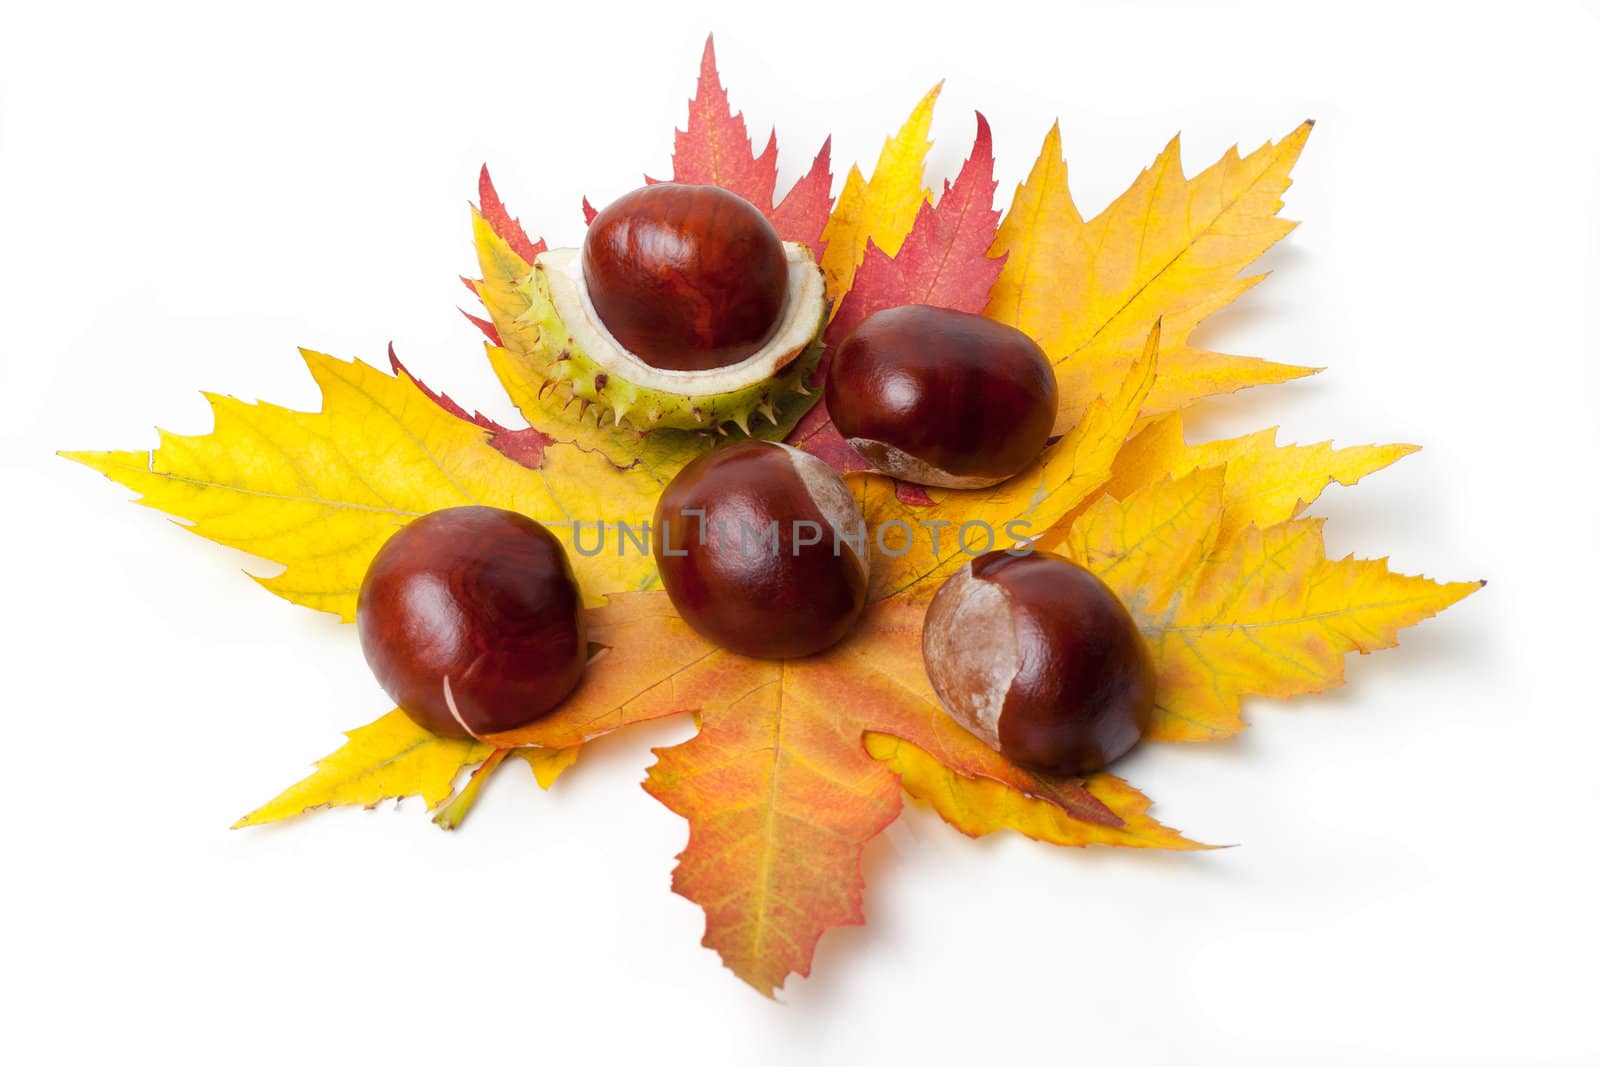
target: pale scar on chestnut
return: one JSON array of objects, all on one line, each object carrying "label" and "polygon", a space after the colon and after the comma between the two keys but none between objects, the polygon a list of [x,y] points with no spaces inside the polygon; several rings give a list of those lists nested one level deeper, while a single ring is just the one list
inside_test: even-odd
[{"label": "pale scar on chestnut", "polygon": [[851,493],[831,467],[792,447],[763,441],[741,441],[703,454],[680,471],[662,494],[652,522],[653,548],[662,583],[681,617],[704,636],[723,647],[755,658],[782,659],[804,657],[835,644],[852,630],[865,604],[868,572],[864,543],[865,523]]},{"label": "pale scar on chestnut", "polygon": [[1068,777],[1097,770],[1128,752],[1149,726],[1154,707],[1155,674],[1149,650],[1132,616],[1114,593],[1089,571],[1057,555],[1039,552],[1016,556],[1003,551],[980,556],[947,580],[930,604],[923,624],[924,662],[936,693],[953,718],[1013,762]]}]

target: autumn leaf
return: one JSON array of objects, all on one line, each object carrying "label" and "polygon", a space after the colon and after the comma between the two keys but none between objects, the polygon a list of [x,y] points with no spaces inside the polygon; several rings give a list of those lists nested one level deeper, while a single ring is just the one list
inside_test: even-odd
[{"label": "autumn leaf", "polygon": [[942,81],[923,96],[898,132],[885,141],[870,179],[864,178],[859,168],[853,164],[822,236],[827,246],[820,261],[830,298],[837,310],[841,298],[853,288],[854,277],[870,242],[889,256],[895,255],[912,228],[921,204],[931,195],[924,183],[924,163],[932,142],[928,140],[935,103],[942,88]]},{"label": "autumn leaf", "polygon": [[438,808],[433,820],[435,824],[446,830],[457,829],[475,804],[482,786],[508,757],[523,763],[530,768],[538,785],[543,789],[549,789],[560,776],[576,762],[581,748],[574,746],[566,748],[495,748],[473,771],[468,780],[449,801]]},{"label": "autumn leaf", "polygon": [[[160,431],[160,447],[148,452],[63,453],[141,494],[140,503],[186,520],[192,532],[283,566],[283,573],[257,581],[284,599],[353,620],[358,589],[371,559],[390,535],[414,518],[443,508],[481,503],[521,512],[550,526],[570,541],[576,524],[617,523],[643,524],[654,509],[655,484],[639,470],[620,470],[602,456],[561,441],[540,446],[538,466],[530,469],[493,446],[494,432],[450,412],[404,374],[392,377],[367,365],[306,351],[303,356],[323,395],[322,411],[309,413],[208,394],[216,425],[209,435],[183,436]],[[569,553],[586,596],[597,603],[604,593],[650,585],[655,571],[648,555]]]},{"label": "autumn leaf", "polygon": [[1116,501],[1104,495],[1073,522],[1065,538],[1065,554],[1100,576],[1133,612],[1154,619],[1180,590],[1191,582],[1216,547],[1224,511],[1226,468],[1213,467],[1190,472],[1182,478],[1164,477]]},{"label": "autumn leaf", "polygon": [[1120,838],[1121,815],[1075,781],[1054,781],[1013,767],[944,714],[922,671],[922,605],[905,599],[879,607],[844,645],[802,662],[754,661],[709,644],[679,618],[661,592],[620,596],[590,614],[590,636],[609,649],[553,717],[487,739],[493,744],[567,745],[639,721],[694,709],[702,728],[690,741],[659,751],[645,789],[690,822],[690,841],[674,876],[674,888],[707,909],[706,944],[754,988],[769,994],[790,973],[808,974],[813,948],[826,929],[861,921],[861,847],[892,820],[900,805],[897,779],[862,748],[862,733],[887,728],[934,753],[947,765],[1038,796],[1062,810],[1058,821],[1086,821],[1085,843],[1094,837],[1146,848],[1182,847],[1181,838],[1136,812]]},{"label": "autumn leaf", "polygon": [[896,775],[863,746],[867,732],[889,733],[919,748],[959,775],[992,783],[1057,809],[1052,817],[1008,798],[989,818],[989,829],[1013,827],[1068,843],[1157,848],[1196,847],[1146,816],[1148,801],[1125,784],[1050,778],[1014,766],[958,725],[941,708],[922,670],[920,635],[924,604],[904,597],[874,606],[850,639],[820,656],[785,663],[746,659],[702,640],[678,617],[662,592],[623,595],[591,613],[591,633],[607,650],[570,700],[549,718],[487,739],[492,744],[571,745],[604,731],[677,712],[696,711],[702,728],[689,742],[659,750],[645,787],[654,797],[690,821],[690,839],[674,877],[674,888],[707,910],[706,942],[748,983],[768,995],[791,973],[807,974],[816,942],[828,928],[862,921],[860,849],[892,820],[900,805]]},{"label": "autumn leaf", "polygon": [[[877,606],[845,644],[818,657],[783,664],[750,660],[705,642],[678,617],[662,593],[620,596],[590,614],[592,640],[607,647],[576,693],[554,716],[488,739],[493,744],[571,745],[632,722],[693,710],[703,723],[695,739],[660,751],[646,789],[691,822],[691,838],[674,878],[674,888],[707,908],[707,941],[744,980],[768,995],[790,973],[807,973],[816,942],[828,927],[861,922],[860,849],[893,818],[899,803],[895,778],[862,745],[867,732],[889,732],[928,753],[962,779],[981,780],[995,812],[957,822],[968,833],[1011,827],[1059,843],[1109,843],[1135,847],[1188,848],[1193,844],[1147,817],[1148,800],[1112,779],[1095,788],[1018,769],[959,726],[942,710],[922,670],[920,632],[924,603],[906,596]],[[1121,404],[1129,421],[1138,402],[1130,395]],[[1029,800],[1054,807],[1055,814],[1041,813]]]},{"label": "autumn leaf", "polygon": [[955,772],[919,748],[892,735],[868,732],[863,738],[869,754],[890,766],[909,795],[928,804],[947,822],[968,836],[976,837],[1007,829],[1039,841],[1063,846],[1124,845],[1135,839],[1149,846],[1177,850],[1205,849],[1148,817],[1149,799],[1115,776],[1100,772],[1084,781],[1085,790],[1121,816],[1121,825],[1109,826],[1073,818],[1055,804],[989,778],[966,776]]},{"label": "autumn leaf", "polygon": [[525,263],[530,264],[542,253],[548,249],[544,239],[533,240],[528,237],[519,219],[512,217],[494,187],[488,167],[484,165],[480,170],[479,187],[480,214],[486,224],[505,241],[510,251]]},{"label": "autumn leaf", "polygon": [[697,695],[703,726],[690,742],[657,751],[658,761],[650,770],[646,790],[690,823],[690,838],[673,875],[673,890],[700,904],[706,913],[705,945],[719,952],[725,964],[758,991],[768,996],[791,973],[808,974],[817,939],[830,927],[863,922],[861,856],[866,843],[897,817],[901,801],[895,775],[866,755],[847,715],[841,714],[835,700],[817,704],[788,689],[784,663],[735,663],[732,654],[718,653],[711,658],[726,665],[723,675],[737,682],[729,691]]},{"label": "autumn leaf", "polygon": [[518,729],[487,735],[485,740],[496,747],[537,746],[568,749],[627,726],[696,710],[698,694],[715,690],[719,683],[716,670],[705,668],[713,650],[679,617],[663,594],[653,592],[612,595],[603,606],[587,611],[587,632],[591,645],[599,648],[574,693],[554,712]]},{"label": "autumn leaf", "polygon": [[[587,612],[587,630],[594,655],[576,693],[551,714],[519,730],[493,735],[480,742],[435,737],[397,710],[349,734],[350,743],[319,763],[317,772],[237,823],[240,827],[285,819],[317,808],[356,804],[369,807],[394,796],[420,795],[430,808],[440,807],[435,822],[447,829],[456,828],[474,803],[483,784],[508,756],[528,765],[544,789],[576,761],[581,745],[587,740],[633,724],[693,710],[694,703],[678,687],[683,670],[708,648],[676,615],[664,598],[653,594],[622,594]],[[477,770],[450,801],[451,784],[463,769],[477,765]]]},{"label": "autumn leaf", "polygon": [[673,181],[686,184],[715,185],[730,191],[768,212],[772,209],[777,175],[777,141],[773,132],[759,157],[755,156],[743,115],[733,113],[716,68],[713,36],[708,36],[703,49],[697,90],[689,105],[689,119],[685,129],[674,132]]},{"label": "autumn leaf", "polygon": [[1018,327],[1038,341],[1057,367],[1060,402],[1056,432],[1066,432],[1093,398],[1106,393],[1140,352],[1153,321],[1162,318],[1161,379],[1144,404],[1145,416],[1169,412],[1197,399],[1260,384],[1283,382],[1313,372],[1309,369],[1199,349],[1187,343],[1194,327],[1260,281],[1264,275],[1239,278],[1240,272],[1294,227],[1277,216],[1290,172],[1312,129],[1308,121],[1282,140],[1241,158],[1235,149],[1192,180],[1183,176],[1176,137],[1129,189],[1093,220],[1084,223],[1070,197],[1058,126],[1051,129],[1027,180],[1018,187],[993,249],[1007,257],[985,314]]},{"label": "autumn leaf", "polygon": [[988,121],[978,112],[974,148],[953,182],[947,181],[937,205],[925,200],[919,207],[911,229],[898,249],[890,253],[870,238],[850,291],[841,300],[833,325],[840,337],[877,311],[910,303],[927,304],[975,313],[981,311],[1004,265],[1004,256],[991,257],[989,251],[1001,215],[992,207],[995,188],[992,137]]},{"label": "autumn leaf", "polygon": [[[498,748],[474,741],[439,737],[418,726],[397,708],[369,725],[348,732],[346,745],[318,762],[315,772],[235,823],[235,829],[281,821],[324,808],[356,805],[371,809],[383,801],[417,795],[429,809],[439,808],[435,823],[454,830],[475,801],[482,784],[508,755],[529,765],[540,787],[547,789],[575,762],[578,749]],[[466,784],[452,796],[453,782],[468,767],[475,767]]]},{"label": "autumn leaf", "polygon": [[1263,530],[1248,526],[1227,554],[1206,564],[1161,617],[1158,669],[1157,718],[1147,736],[1163,740],[1205,740],[1235,732],[1244,725],[1239,716],[1240,697],[1249,693],[1282,698],[1327,690],[1344,682],[1344,656],[1350,652],[1368,653],[1396,645],[1399,630],[1429,618],[1482,587],[1482,582],[1441,583],[1391,572],[1382,560],[1328,560],[1324,554],[1321,519],[1297,519]]},{"label": "autumn leaf", "polygon": [[[1264,527],[1247,525],[1225,544],[1220,533],[1238,525],[1226,515],[1233,499],[1248,511],[1261,499],[1234,489],[1233,465],[1196,470],[1178,479],[1167,477],[1130,493],[1122,500],[1104,495],[1073,522],[1063,544],[1070,556],[1099,575],[1127,603],[1151,643],[1158,669],[1157,717],[1147,737],[1160,740],[1213,740],[1241,730],[1240,699],[1248,694],[1283,698],[1342,685],[1345,655],[1393,647],[1400,630],[1432,616],[1482,587],[1480,582],[1443,583],[1392,573],[1382,560],[1328,560],[1324,554],[1321,519],[1293,519]],[[1249,485],[1254,469],[1244,465],[1241,480]]]},{"label": "autumn leaf", "polygon": [[[937,205],[922,201],[911,229],[896,253],[890,255],[869,237],[862,262],[849,292],[842,298],[824,336],[831,351],[865,319],[883,309],[913,303],[928,304],[977,314],[983,310],[1004,261],[988,256],[1000,216],[993,208],[994,191],[992,141],[988,122],[979,113],[976,143],[954,182],[947,182]],[[821,400],[802,417],[787,441],[812,453],[842,472],[868,469],[867,463],[845,442],[832,423]],[[826,356],[816,375],[819,381],[827,374]],[[927,503],[921,495],[914,502]]]},{"label": "autumn leaf", "polygon": [[259,825],[294,817],[318,808],[347,805],[373,807],[386,799],[417,795],[431,809],[450,796],[453,783],[463,769],[483,762],[492,751],[490,746],[471,741],[438,737],[413,723],[402,711],[394,710],[369,725],[348,732],[346,745],[318,762],[314,773],[238,821],[234,827]]},{"label": "autumn leaf", "polygon": [[[921,606],[882,615],[846,645],[874,648],[873,634],[895,632],[897,657],[884,666],[830,670],[843,652],[793,664],[749,660],[711,645],[693,633],[658,592],[620,597],[590,615],[592,639],[608,647],[603,670],[590,670],[575,696],[550,718],[490,739],[494,743],[568,743],[634,721],[692,709],[699,714],[703,728],[690,742],[662,750],[646,784],[651,794],[691,821],[691,839],[674,877],[674,889],[707,908],[707,941],[744,980],[768,995],[790,972],[808,973],[816,941],[831,926],[861,922],[860,850],[899,810],[896,778],[862,749],[864,723],[894,723],[955,763],[962,752],[976,767],[1033,785],[940,711],[925,681],[904,693],[898,708],[884,706],[882,688],[904,665],[907,645],[920,630]],[[1054,792],[1063,808],[1112,827],[1118,816],[1066,783]],[[839,708],[859,705],[865,721]],[[840,700],[851,691],[850,676],[860,701]]]},{"label": "autumn leaf", "polygon": [[1199,445],[1185,444],[1182,416],[1176,413],[1156,420],[1126,444],[1117,458],[1105,490],[1118,499],[1165,476],[1181,476],[1205,467],[1227,466],[1226,503],[1217,542],[1230,545],[1246,525],[1266,527],[1299,515],[1332,484],[1349,486],[1417,451],[1417,446],[1405,444],[1359,446],[1336,449],[1329,443],[1279,446],[1273,429]]}]

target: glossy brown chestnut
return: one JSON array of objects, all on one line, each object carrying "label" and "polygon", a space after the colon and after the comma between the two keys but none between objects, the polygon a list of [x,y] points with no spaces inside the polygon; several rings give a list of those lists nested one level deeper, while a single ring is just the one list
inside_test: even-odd
[{"label": "glossy brown chestnut", "polygon": [[1052,367],[1040,347],[1021,330],[977,315],[923,305],[908,305],[879,311],[857,326],[834,354],[826,383],[826,404],[836,427],[856,451],[877,469],[909,482],[969,489],[994,484],[1020,472],[1039,456],[1050,434],[1057,409],[1057,388]]},{"label": "glossy brown chestnut", "polygon": [[393,535],[373,558],[358,595],[357,622],[363,651],[381,686],[416,723],[439,735],[464,738],[519,727],[553,710],[579,682],[588,655],[580,592],[560,541],[538,522],[513,512],[487,507],[458,507],[420,517]]},{"label": "glossy brown chestnut", "polygon": [[580,259],[586,288],[597,316],[621,345],[650,365],[668,370],[704,370],[736,364],[756,352],[780,322],[787,293],[788,266],[782,242],[770,222],[751,203],[721,188],[664,183],[646,186],[622,196],[597,214],[587,232]]},{"label": "glossy brown chestnut", "polygon": [[946,581],[928,608],[923,631],[924,660],[936,693],[954,718],[1012,761],[1056,774],[1075,775],[1097,770],[1130,750],[1151,722],[1156,679],[1149,651],[1132,617],[1116,595],[1092,573],[1059,556],[1038,552],[1015,556],[1000,550],[977,558]]},{"label": "glossy brown chestnut", "polygon": [[803,657],[832,645],[847,634],[863,609],[867,584],[864,521],[848,489],[833,470],[817,458],[787,446],[764,441],[744,441],[707,452],[683,468],[660,497],[653,519],[653,549],[664,586],[679,614],[703,636],[731,650],[756,658],[781,659]]}]

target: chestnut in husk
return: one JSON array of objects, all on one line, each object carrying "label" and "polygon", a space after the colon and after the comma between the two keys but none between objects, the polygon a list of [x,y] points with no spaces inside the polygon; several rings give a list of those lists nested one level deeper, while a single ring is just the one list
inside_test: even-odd
[{"label": "chestnut in husk", "polygon": [[681,617],[703,636],[733,651],[757,658],[780,659],[803,657],[834,644],[848,633],[863,608],[867,586],[866,527],[852,495],[837,474],[819,459],[789,446],[749,439],[705,453],[683,468],[663,492],[653,516],[653,550],[664,587]]},{"label": "chestnut in husk", "polygon": [[1149,725],[1154,706],[1155,674],[1149,650],[1134,620],[1116,595],[1091,572],[1059,556],[1038,552],[1016,555],[1000,550],[977,558],[950,577],[933,599],[925,617],[923,639],[925,666],[935,691],[951,716],[1011,761],[1055,774],[1076,775],[1099,769],[1132,748]]},{"label": "chestnut in husk", "polygon": [[579,401],[580,415],[592,409],[596,420],[645,432],[660,429],[719,431],[731,424],[748,434],[752,422],[780,423],[784,408],[797,409],[823,353],[821,334],[829,313],[823,273],[807,245],[782,239],[758,208],[725,189],[662,183],[630,192],[595,215],[582,247],[548,249],[535,255],[524,322],[538,334],[528,355],[550,388]]},{"label": "chestnut in husk", "polygon": [[422,516],[397,532],[382,546],[370,565],[358,595],[357,622],[362,649],[379,683],[414,722],[441,736],[467,738],[519,727],[553,710],[578,685],[587,659],[587,642],[579,588],[560,541],[543,526],[521,514],[489,507],[457,507]]},{"label": "chestnut in husk", "polygon": [[977,315],[924,305],[906,305],[877,312],[858,325],[834,353],[826,384],[826,406],[838,431],[860,455],[881,472],[915,483],[956,488],[973,488],[995,484],[1020,472],[1038,457],[1049,437],[1056,414],[1057,388],[1053,370],[1041,348],[1021,330]]},{"label": "chestnut in husk", "polygon": [[582,249],[582,269],[590,302],[602,323],[622,346],[653,367],[692,372],[732,365],[760,350],[783,316],[789,281],[789,266],[783,242],[768,219],[748,201],[719,187],[660,183],[629,192],[600,211],[591,222]]}]

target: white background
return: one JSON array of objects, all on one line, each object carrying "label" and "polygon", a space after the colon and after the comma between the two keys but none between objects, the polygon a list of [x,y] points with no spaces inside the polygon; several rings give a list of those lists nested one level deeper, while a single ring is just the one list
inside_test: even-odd
[{"label": "white background", "polygon": [[[702,1064],[948,1062],[1351,1064],[1596,1063],[1595,683],[1595,326],[1600,288],[1599,17],[1580,5],[1052,4],[1031,15],[1018,5],[682,4],[475,3],[427,18],[320,2],[263,5],[7,4],[0,19],[0,336],[5,827],[0,833],[0,1057],[12,1063],[653,1062]],[[1285,441],[1415,441],[1426,451],[1324,502],[1331,551],[1390,556],[1397,570],[1491,584],[1390,652],[1352,662],[1350,687],[1292,705],[1252,702],[1245,736],[1213,747],[1148,746],[1120,766],[1173,826],[1237,849],[1195,856],[1057,850],[1008,835],[973,843],[915,808],[867,851],[869,925],[826,935],[809,978],[765,1002],[699,947],[702,913],[667,888],[686,827],[637,788],[651,747],[687,737],[681,721],[601,741],[550,795],[508,767],[458,835],[439,833],[419,809],[334,812],[263,832],[226,828],[387,707],[346,627],[264,595],[240,571],[260,564],[185,534],[53,449],[150,447],[153,423],[186,433],[210,426],[200,388],[309,408],[317,399],[295,345],[379,361],[390,339],[419,375],[506,421],[515,418],[484,362],[456,275],[475,271],[466,210],[482,160],[533,234],[576,242],[580,194],[604,201],[668,165],[707,29],[716,29],[723,78],[759,135],[778,125],[785,185],[833,132],[837,176],[875,153],[926,87],[946,76],[929,176],[951,177],[970,146],[976,107],[993,122],[1003,203],[1059,115],[1079,206],[1096,212],[1180,129],[1189,171],[1318,118],[1285,213],[1306,223],[1264,261],[1275,276],[1203,329],[1205,344],[1330,368],[1322,377],[1208,405],[1193,426],[1207,437],[1281,423]]]}]

